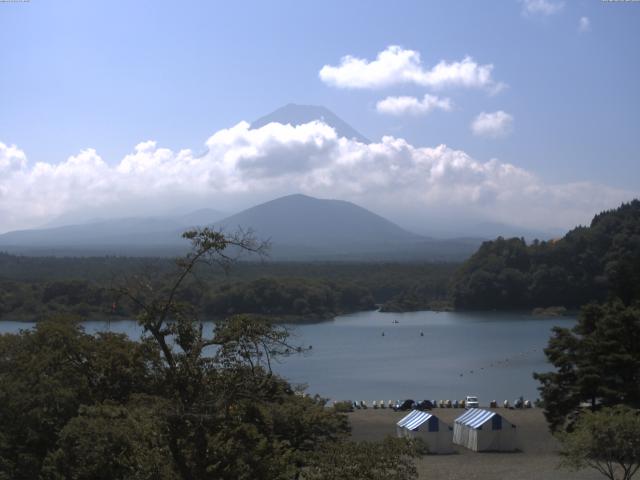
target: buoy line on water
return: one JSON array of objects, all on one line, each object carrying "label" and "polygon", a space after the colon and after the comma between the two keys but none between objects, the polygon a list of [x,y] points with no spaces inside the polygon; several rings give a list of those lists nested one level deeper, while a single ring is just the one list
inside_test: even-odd
[{"label": "buoy line on water", "polygon": [[464,373],[464,371],[459,373],[459,377],[463,377],[465,373],[472,374],[476,373],[476,370],[484,371],[492,368],[496,368],[510,366],[512,362],[520,358],[526,357],[538,352],[539,348],[535,347],[512,356],[499,360],[494,361],[487,365],[481,365],[475,369],[470,369]]}]

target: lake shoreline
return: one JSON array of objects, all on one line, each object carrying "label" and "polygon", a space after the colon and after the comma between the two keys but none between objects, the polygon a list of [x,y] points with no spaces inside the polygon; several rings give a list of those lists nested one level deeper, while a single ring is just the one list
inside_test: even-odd
[{"label": "lake shoreline", "polygon": [[[228,314],[230,315],[255,315],[270,321],[275,324],[284,324],[288,325],[330,322],[341,316],[371,312],[375,312],[387,315],[428,312],[435,313],[484,314],[504,314],[527,315],[543,319],[576,317],[579,313],[579,309],[565,309],[559,312],[556,307],[527,309],[514,309],[471,310],[447,308],[430,308],[403,310],[387,310],[379,303],[375,309],[371,309],[337,312],[324,315],[309,315],[305,316],[293,315],[271,315],[247,313]],[[136,321],[136,319],[129,316],[99,315],[91,315],[77,319],[81,322],[109,322]],[[16,322],[28,324],[35,324],[47,320],[43,318],[24,317],[20,315],[10,318],[0,317],[0,325],[4,322]],[[217,316],[219,317],[208,317],[198,320],[206,323],[220,321],[227,317]],[[52,319],[64,314],[57,313],[52,315]],[[68,314],[75,318],[76,314]]]}]

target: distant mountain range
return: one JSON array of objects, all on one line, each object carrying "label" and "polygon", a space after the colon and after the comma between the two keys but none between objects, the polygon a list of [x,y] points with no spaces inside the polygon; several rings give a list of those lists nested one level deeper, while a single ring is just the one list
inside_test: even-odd
[{"label": "distant mountain range", "polygon": [[270,257],[274,260],[347,260],[359,261],[382,260],[462,260],[472,254],[480,243],[480,239],[437,240],[411,233],[386,219],[347,201],[319,199],[302,195],[289,195],[258,205],[216,222],[214,211],[201,211],[178,218],[126,218],[50,228],[9,232],[0,236],[0,250],[28,255],[134,255],[155,256],[174,255],[184,252],[189,245],[179,235],[189,227],[211,224],[231,233],[239,228],[253,230],[257,238],[271,241]]},{"label": "distant mountain range", "polygon": [[147,251],[152,254],[174,253],[186,244],[180,240],[181,233],[187,229],[193,227],[213,224],[224,216],[221,212],[211,209],[202,209],[182,216],[151,217],[131,217],[90,221],[76,224],[10,232],[0,235],[0,249],[12,253],[40,255],[64,255],[143,254]]}]

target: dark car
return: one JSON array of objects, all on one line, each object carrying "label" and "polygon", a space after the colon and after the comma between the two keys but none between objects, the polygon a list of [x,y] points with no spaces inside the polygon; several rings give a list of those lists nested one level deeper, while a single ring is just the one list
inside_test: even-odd
[{"label": "dark car", "polygon": [[421,411],[430,410],[435,407],[434,406],[431,400],[424,400],[417,403],[414,408],[418,410],[423,410]]},{"label": "dark car", "polygon": [[407,400],[401,401],[396,402],[392,407],[394,411],[404,411],[413,409],[415,407],[416,403],[414,400],[408,399]]}]

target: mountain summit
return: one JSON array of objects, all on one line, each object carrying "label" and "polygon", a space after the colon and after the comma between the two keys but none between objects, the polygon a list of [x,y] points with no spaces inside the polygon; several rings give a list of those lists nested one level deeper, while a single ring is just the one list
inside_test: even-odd
[{"label": "mountain summit", "polygon": [[353,261],[430,260],[450,260],[467,258],[479,243],[455,240],[439,241],[410,232],[390,221],[366,209],[348,201],[316,198],[299,194],[295,194],[278,198],[252,207],[220,221],[216,225],[226,231],[234,231],[239,228],[252,229],[257,238],[271,241],[270,257],[275,260],[349,260]]},{"label": "mountain summit", "polygon": [[321,121],[334,129],[339,137],[345,137],[350,139],[354,139],[362,143],[372,143],[368,139],[324,106],[300,105],[290,103],[254,121],[251,125],[251,129],[256,129],[273,122],[280,123],[284,125],[289,124],[294,126],[316,121]]},{"label": "mountain summit", "polygon": [[319,248],[344,249],[345,247],[358,248],[396,244],[419,241],[421,237],[405,230],[388,220],[366,209],[347,201],[314,198],[306,195],[295,194],[278,198],[255,206],[222,220],[219,224],[229,230],[234,230],[239,227],[252,229],[258,237],[271,239],[273,245],[292,245]]}]

